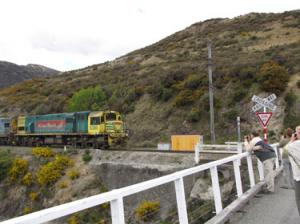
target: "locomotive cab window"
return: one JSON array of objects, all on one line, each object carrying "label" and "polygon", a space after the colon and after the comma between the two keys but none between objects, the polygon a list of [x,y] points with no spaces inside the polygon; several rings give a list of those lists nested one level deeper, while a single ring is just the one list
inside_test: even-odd
[{"label": "locomotive cab window", "polygon": [[119,114],[117,117],[118,122],[119,121],[121,121],[121,116]]},{"label": "locomotive cab window", "polygon": [[10,126],[10,124],[9,123],[5,123],[4,126],[5,128],[9,128]]},{"label": "locomotive cab window", "polygon": [[91,117],[90,124],[93,125],[100,125],[100,117]]},{"label": "locomotive cab window", "polygon": [[115,121],[116,119],[116,114],[114,113],[107,113],[106,116],[106,121]]},{"label": "locomotive cab window", "polygon": [[18,127],[18,131],[24,131],[26,129],[23,127]]}]

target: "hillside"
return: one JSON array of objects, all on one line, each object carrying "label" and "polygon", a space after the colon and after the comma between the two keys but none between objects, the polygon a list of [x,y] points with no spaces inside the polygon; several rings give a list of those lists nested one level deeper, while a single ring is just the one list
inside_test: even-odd
[{"label": "hillside", "polygon": [[270,123],[270,135],[274,137],[282,130],[283,126],[294,126],[300,123],[300,63],[300,10],[276,14],[267,14],[253,13],[231,19],[213,19],[197,23],[150,46],[135,51],[112,61],[69,72],[54,76],[27,81],[0,91],[0,112],[2,116],[11,116],[21,114],[40,114],[67,111],[69,101],[74,93],[83,88],[101,86],[106,96],[104,102],[99,102],[100,108],[118,110],[125,114],[128,127],[131,131],[130,144],[142,146],[151,146],[160,141],[168,141],[170,134],[178,133],[197,133],[204,134],[206,140],[209,139],[209,116],[208,93],[207,60],[207,43],[209,38],[212,43],[214,70],[214,78],[216,135],[219,142],[226,139],[235,139],[236,134],[235,123],[236,116],[241,116],[242,128],[244,132],[259,126],[255,116],[251,109],[252,105],[251,98],[253,94],[264,97],[272,93],[276,93],[278,97],[276,101],[278,108]]},{"label": "hillside", "polygon": [[7,87],[25,80],[31,79],[35,77],[44,77],[50,75],[56,74],[59,72],[55,70],[41,65],[31,64],[24,66],[19,65],[8,62],[2,61],[0,61],[0,88]]}]

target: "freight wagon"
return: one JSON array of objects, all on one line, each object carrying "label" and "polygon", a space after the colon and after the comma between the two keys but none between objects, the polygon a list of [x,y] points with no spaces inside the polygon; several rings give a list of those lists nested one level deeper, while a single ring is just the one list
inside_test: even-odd
[{"label": "freight wagon", "polygon": [[58,145],[72,145],[75,147],[91,147],[100,148],[107,147],[114,144],[120,144],[125,142],[128,136],[125,129],[125,125],[119,113],[114,111],[100,111],[96,112],[86,111],[81,112],[65,113],[29,116],[21,116],[17,118],[15,131],[12,131],[14,135],[12,143],[16,145],[32,146],[39,145],[49,145],[53,144]]}]

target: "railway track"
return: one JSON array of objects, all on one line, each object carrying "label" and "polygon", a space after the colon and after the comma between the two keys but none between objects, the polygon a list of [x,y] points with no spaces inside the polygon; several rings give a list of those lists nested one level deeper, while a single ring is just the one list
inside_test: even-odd
[{"label": "railway track", "polygon": [[[190,154],[195,152],[193,151],[180,151],[162,150],[158,150],[155,148],[111,148],[107,149],[99,149],[102,150],[106,151],[125,152],[142,152],[161,153],[175,153],[179,154],[181,153],[186,154]],[[0,146],[0,150],[3,149],[23,150],[27,151],[31,151],[32,147],[33,148],[35,147],[23,146]],[[93,150],[95,149],[87,148],[73,148],[67,147],[67,149],[78,150]],[[60,146],[53,146],[55,147],[50,147],[58,151],[64,151],[64,147]]]}]

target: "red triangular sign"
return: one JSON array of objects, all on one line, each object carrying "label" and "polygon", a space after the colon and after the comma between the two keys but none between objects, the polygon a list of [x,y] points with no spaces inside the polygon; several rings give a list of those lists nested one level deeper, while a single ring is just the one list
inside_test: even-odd
[{"label": "red triangular sign", "polygon": [[265,127],[266,127],[269,121],[272,116],[272,112],[257,112],[256,114],[259,119],[260,123]]}]

